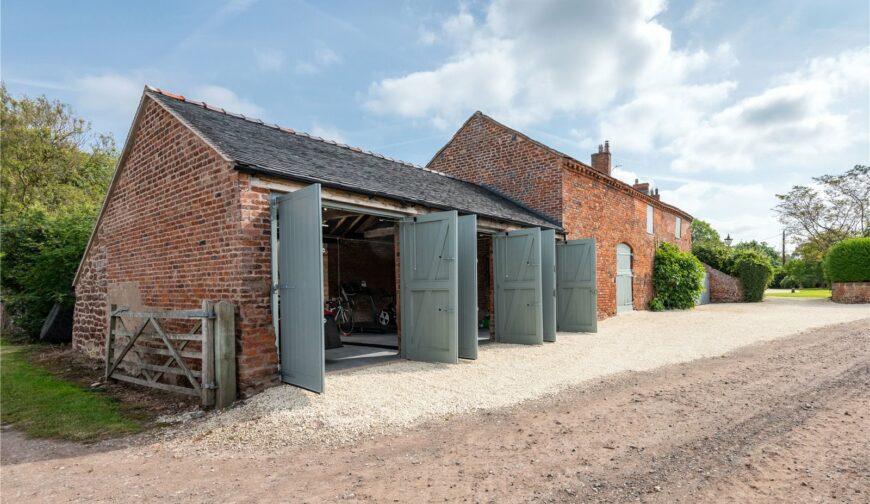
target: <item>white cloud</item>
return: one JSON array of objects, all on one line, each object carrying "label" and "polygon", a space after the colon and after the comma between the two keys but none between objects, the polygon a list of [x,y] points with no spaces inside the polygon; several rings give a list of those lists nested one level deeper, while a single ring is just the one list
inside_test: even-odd
[{"label": "white cloud", "polygon": [[594,3],[563,0],[528,2],[517,0],[493,0],[480,24],[463,6],[458,14],[442,23],[440,37],[457,42],[452,57],[439,67],[377,82],[370,87],[367,105],[374,112],[430,120],[437,126],[453,125],[476,109],[483,109],[512,124],[520,126],[546,120],[557,114],[601,110],[622,92],[675,84],[708,65],[712,57],[703,51],[679,51],[672,48],[671,33],[654,18],[664,10],[664,2],[639,0]]},{"label": "white cloud", "polygon": [[418,43],[424,46],[429,46],[434,45],[438,41],[438,37],[436,33],[422,26],[419,28]]},{"label": "white cloud", "polygon": [[316,124],[314,124],[310,132],[311,135],[334,141],[338,143],[342,143],[346,144],[347,142],[345,138],[339,129],[331,126]]},{"label": "white cloud", "polygon": [[656,187],[654,179],[645,178],[634,171],[617,166],[612,168],[611,174],[616,178],[628,184],[633,185],[637,181],[640,183],[649,183],[652,190]]},{"label": "white cloud", "polygon": [[675,205],[696,217],[707,221],[717,230],[724,234],[728,233],[739,242],[754,239],[763,239],[776,234],[779,228],[775,220],[770,218],[770,210],[775,204],[775,189],[759,183],[737,184],[714,183],[703,181],[688,181],[673,189],[660,191],[662,200]]},{"label": "white cloud", "polygon": [[73,80],[72,88],[77,94],[76,105],[86,115],[98,115],[110,117],[114,120],[127,119],[131,118],[139,102],[145,83],[136,77],[124,76],[117,74],[105,74],[81,77]]},{"label": "white cloud", "polygon": [[283,67],[284,59],[284,55],[280,50],[274,49],[254,49],[254,56],[255,62],[260,69],[270,71],[275,71],[279,70]]},{"label": "white cloud", "polygon": [[720,7],[720,2],[716,0],[696,0],[690,8],[686,11],[681,20],[684,24],[691,24],[709,20],[712,16]]},{"label": "white cloud", "polygon": [[812,59],[802,70],[775,78],[771,87],[757,94],[744,98],[701,121],[684,135],[676,139],[668,149],[675,157],[671,168],[681,172],[696,172],[708,170],[727,171],[748,171],[753,169],[763,160],[775,158],[778,163],[805,162],[826,153],[839,151],[858,141],[866,141],[868,132],[867,117],[857,117],[850,99],[865,100],[870,89],[870,48],[845,51],[836,57]]},{"label": "white cloud", "polygon": [[343,60],[341,56],[330,48],[324,47],[315,49],[312,60],[302,60],[298,61],[295,67],[296,72],[300,74],[315,74],[325,69],[333,66],[342,62]]},{"label": "white cloud", "polygon": [[263,112],[263,108],[248,100],[240,97],[230,89],[215,85],[205,85],[195,88],[194,99],[205,102],[211,105],[222,108],[231,112],[245,115],[251,117],[260,117]]}]

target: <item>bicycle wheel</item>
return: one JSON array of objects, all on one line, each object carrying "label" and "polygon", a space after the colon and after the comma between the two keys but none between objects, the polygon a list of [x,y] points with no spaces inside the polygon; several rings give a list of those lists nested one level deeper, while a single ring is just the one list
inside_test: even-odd
[{"label": "bicycle wheel", "polygon": [[335,315],[335,320],[341,334],[345,336],[352,334],[353,330],[353,318],[351,310],[340,305]]}]

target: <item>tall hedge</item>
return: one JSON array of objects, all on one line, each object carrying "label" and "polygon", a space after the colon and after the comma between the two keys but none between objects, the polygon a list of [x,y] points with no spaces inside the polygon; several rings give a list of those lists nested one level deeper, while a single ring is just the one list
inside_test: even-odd
[{"label": "tall hedge", "polygon": [[773,268],[769,258],[756,251],[741,251],[734,254],[732,270],[734,275],[740,278],[744,291],[744,301],[751,302],[762,301],[765,290],[770,283],[773,276]]},{"label": "tall hedge", "polygon": [[708,265],[713,268],[728,273],[729,261],[732,251],[724,244],[712,242],[701,242],[693,244],[692,253],[703,263]]},{"label": "tall hedge", "polygon": [[843,240],[830,248],[825,257],[824,262],[825,273],[832,282],[861,282],[870,281],[870,237]]},{"label": "tall hedge", "polygon": [[650,303],[650,308],[654,310],[669,309],[689,309],[694,307],[697,298],[703,290],[704,269],[700,261],[691,253],[683,252],[676,246],[666,242],[660,244],[656,250],[653,277],[653,283],[656,294]]}]

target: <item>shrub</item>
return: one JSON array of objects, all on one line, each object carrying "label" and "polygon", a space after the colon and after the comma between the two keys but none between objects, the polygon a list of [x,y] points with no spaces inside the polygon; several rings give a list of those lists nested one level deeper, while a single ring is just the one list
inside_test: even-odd
[{"label": "shrub", "polygon": [[[700,261],[692,254],[680,251],[678,247],[669,243],[661,243],[656,250],[653,277],[653,284],[656,292],[655,301],[655,307],[665,309],[686,309],[693,308],[697,298],[703,290],[704,269]],[[655,309],[651,301],[650,308]]]},{"label": "shrub", "polygon": [[726,269],[731,255],[731,250],[726,246],[720,243],[710,242],[703,242],[693,244],[692,252],[701,262],[710,266],[716,269],[727,273]]},{"label": "shrub", "polygon": [[859,282],[870,281],[870,237],[847,239],[832,246],[827,253],[824,260],[825,273],[832,282]]},{"label": "shrub", "polygon": [[37,336],[44,320],[55,303],[70,307],[74,300],[71,283],[89,237],[94,221],[94,213],[92,208],[80,208],[53,216],[39,210],[29,210],[21,213],[10,222],[3,222],[0,249],[2,289],[2,300],[16,326],[29,336]]},{"label": "shrub", "polygon": [[781,283],[788,275],[783,267],[775,267],[772,280],[771,279],[770,287],[775,288],[789,288]]},{"label": "shrub", "polygon": [[747,250],[734,254],[732,271],[734,275],[740,278],[744,291],[744,301],[753,302],[762,301],[764,292],[771,280],[773,275],[773,268],[769,258],[756,251]]},{"label": "shrub", "polygon": [[656,312],[660,311],[664,311],[665,309],[663,302],[657,297],[653,297],[649,303],[649,310]]}]

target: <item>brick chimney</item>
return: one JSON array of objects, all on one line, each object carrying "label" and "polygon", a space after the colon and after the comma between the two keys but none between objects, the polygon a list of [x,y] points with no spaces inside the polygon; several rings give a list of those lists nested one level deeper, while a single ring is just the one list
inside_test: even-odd
[{"label": "brick chimney", "polygon": [[657,200],[661,199],[660,198],[659,191],[657,187],[654,192],[654,194],[650,194]]},{"label": "brick chimney", "polygon": [[593,169],[609,176],[611,175],[611,155],[609,147],[609,141],[605,140],[604,145],[599,145],[598,152],[591,155],[591,164]]},{"label": "brick chimney", "polygon": [[635,181],[632,187],[637,190],[644,193],[645,194],[650,195],[650,190],[649,183],[647,182],[643,183],[639,183],[638,179],[635,179]]}]

